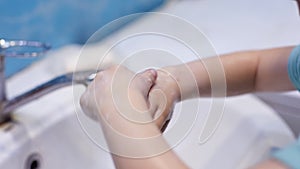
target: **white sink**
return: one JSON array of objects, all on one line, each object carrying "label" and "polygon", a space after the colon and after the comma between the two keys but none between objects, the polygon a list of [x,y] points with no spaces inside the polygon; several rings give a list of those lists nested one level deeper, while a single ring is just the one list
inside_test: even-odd
[{"label": "white sink", "polygon": [[27,168],[35,169],[40,168],[44,169],[63,168],[83,169],[84,168],[97,169],[102,168],[113,169],[114,167],[109,153],[99,148],[89,139],[81,128],[80,123],[78,122],[73,103],[72,94],[72,88],[69,87],[53,93],[23,107],[16,111],[14,118],[16,122],[8,123],[1,128],[0,135],[0,168],[14,169]]},{"label": "white sink", "polygon": [[[39,168],[43,169],[64,168],[81,169],[86,168],[93,169],[97,169],[101,168],[110,169],[114,168],[109,154],[92,143],[81,129],[76,117],[74,113],[66,115],[63,119],[59,119],[50,126],[45,128],[34,136],[31,136],[30,132],[25,130],[21,124],[15,124],[14,128],[8,131],[14,133],[18,132],[19,134],[10,138],[4,139],[5,143],[4,144],[2,139],[1,147],[2,146],[6,147],[1,150],[0,168],[15,169],[25,168],[34,169]],[[3,138],[2,134],[5,135],[5,133],[1,133],[1,138]]]},{"label": "white sink", "polygon": [[[82,169],[87,168],[91,169],[98,168],[113,169],[114,167],[109,153],[94,144],[85,133],[78,120],[75,111],[79,106],[73,103],[72,88],[69,87],[53,93],[21,108],[16,112],[14,118],[16,121],[1,127],[0,136],[0,168],[15,169],[26,168],[40,168],[44,169],[63,168]],[[272,147],[281,147],[286,145],[294,140],[292,133],[279,117],[267,106],[252,95],[243,96],[227,99],[225,105],[224,114],[220,124],[213,136],[207,142],[200,144],[199,139],[206,117],[211,105],[211,99],[201,99],[199,104],[201,105],[200,113],[195,120],[193,125],[190,131],[174,148],[178,155],[192,168],[228,169],[239,168],[244,168],[268,157]],[[174,118],[167,129],[167,133],[172,130],[179,114],[180,105],[177,105],[175,110]],[[193,107],[189,107],[182,113],[193,118],[189,110],[193,111]],[[83,91],[84,87],[75,87],[77,92]],[[194,100],[184,102],[191,105]],[[192,121],[186,121],[187,124],[192,124]],[[102,138],[101,131],[98,137]],[[98,126],[95,122],[93,125]]]}]

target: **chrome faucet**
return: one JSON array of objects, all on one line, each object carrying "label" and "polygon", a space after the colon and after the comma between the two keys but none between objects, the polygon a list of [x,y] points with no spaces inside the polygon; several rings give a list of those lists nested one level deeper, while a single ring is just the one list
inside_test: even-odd
[{"label": "chrome faucet", "polygon": [[[17,41],[7,41],[3,39],[0,39],[0,123],[10,120],[11,112],[17,108],[25,104],[43,96],[48,93],[60,88],[74,84],[82,84],[86,86],[93,80],[95,76],[98,71],[92,70],[76,72],[72,73],[68,73],[55,78],[45,83],[38,86],[33,89],[11,99],[7,99],[6,95],[5,68],[5,57],[9,56],[10,57],[19,57],[21,58],[36,57],[50,49],[49,45],[40,42],[32,41],[25,41],[21,40]],[[19,48],[19,51],[13,50],[7,50],[13,47],[22,47],[31,48],[30,51],[22,49],[22,52]]]}]

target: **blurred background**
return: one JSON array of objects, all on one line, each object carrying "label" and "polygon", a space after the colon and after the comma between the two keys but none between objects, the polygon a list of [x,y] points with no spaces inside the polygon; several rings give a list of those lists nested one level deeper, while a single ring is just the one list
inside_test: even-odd
[{"label": "blurred background", "polygon": [[[30,1],[16,0],[0,1],[0,9],[1,13],[0,18],[1,23],[0,30],[0,37],[5,39],[12,40],[18,39],[39,41],[51,44],[52,48],[55,49],[67,44],[84,44],[90,36],[103,26],[108,23],[123,16],[136,13],[148,12],[156,8],[164,3],[164,0],[83,0],[50,0],[44,1],[34,0]],[[7,58],[6,69],[6,75],[9,76],[22,69],[37,59],[23,59]],[[123,23],[123,25],[117,25],[106,34],[107,35],[125,25],[127,23]]]}]

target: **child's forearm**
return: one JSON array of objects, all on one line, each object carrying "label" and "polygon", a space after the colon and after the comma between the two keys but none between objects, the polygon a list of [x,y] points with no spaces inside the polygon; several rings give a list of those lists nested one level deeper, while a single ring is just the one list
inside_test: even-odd
[{"label": "child's forearm", "polygon": [[[226,91],[226,95],[229,96],[251,92],[270,91],[281,91],[292,90],[294,88],[289,79],[287,71],[287,64],[288,58],[293,47],[286,47],[284,48],[280,48],[267,50],[255,51],[241,52],[225,55],[218,57],[214,57],[196,61],[190,62],[184,65],[173,66],[166,68],[175,78],[180,87],[181,93],[181,99],[183,100],[187,98],[198,97],[197,92],[198,90],[201,96],[211,96],[211,86],[225,85]],[[223,96],[225,92],[220,92],[218,93],[214,93],[214,96]],[[221,64],[224,72],[219,72]],[[196,85],[192,82],[196,80]],[[214,71],[219,73],[210,73]],[[211,84],[215,82],[219,84]],[[221,83],[225,80],[224,84]],[[223,87],[225,86],[218,86]]]},{"label": "child's forearm", "polygon": [[[165,140],[161,132],[153,122],[143,124],[138,122],[128,120],[121,115],[120,112],[114,111],[109,111],[111,116],[108,121],[100,118],[101,125],[105,136],[108,147],[112,154],[113,160],[115,164],[117,169],[154,169],[152,168],[161,169],[189,169],[174,152]],[[149,116],[144,116],[147,118],[146,121],[150,121],[153,119]]]}]

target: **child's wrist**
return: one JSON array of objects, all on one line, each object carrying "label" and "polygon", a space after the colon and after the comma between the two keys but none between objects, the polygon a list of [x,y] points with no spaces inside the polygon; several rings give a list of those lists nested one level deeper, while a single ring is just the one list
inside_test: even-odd
[{"label": "child's wrist", "polygon": [[170,80],[167,81],[166,86],[173,91],[171,94],[171,98],[174,103],[180,101],[181,101],[181,90],[182,90],[179,82],[181,78],[180,77],[176,69],[178,67],[176,66],[171,66],[169,67],[165,67],[164,69],[169,75]]},{"label": "child's wrist", "polygon": [[193,71],[192,73],[188,66],[183,64],[181,65],[179,65],[167,67],[164,69],[169,73],[172,78],[172,79],[168,85],[169,87],[174,89],[174,97],[173,95],[174,102],[176,102],[191,98],[198,97],[199,97],[198,91],[198,87],[197,82],[194,76]]}]

